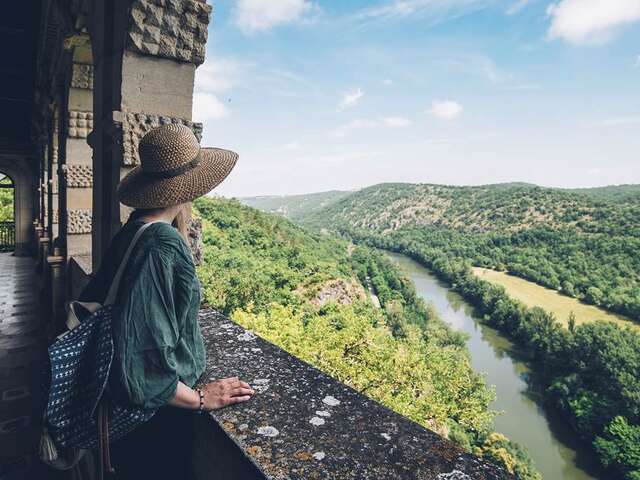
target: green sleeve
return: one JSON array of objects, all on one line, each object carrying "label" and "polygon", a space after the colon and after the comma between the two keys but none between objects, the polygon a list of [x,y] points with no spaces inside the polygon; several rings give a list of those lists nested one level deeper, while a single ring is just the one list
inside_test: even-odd
[{"label": "green sleeve", "polygon": [[184,314],[191,299],[192,292],[191,284],[194,273],[184,261],[176,247],[166,246],[148,249],[138,264],[139,268],[130,285],[122,285],[126,291],[121,312],[125,335],[121,355],[122,388],[132,404],[148,408],[156,408],[164,405],[174,397],[179,379],[176,355],[176,349],[185,320]]}]

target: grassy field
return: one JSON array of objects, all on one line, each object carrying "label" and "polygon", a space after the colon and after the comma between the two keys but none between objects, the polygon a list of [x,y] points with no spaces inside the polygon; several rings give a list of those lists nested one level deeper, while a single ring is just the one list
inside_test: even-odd
[{"label": "grassy field", "polygon": [[614,314],[597,307],[585,304],[576,299],[563,295],[558,292],[506,273],[478,267],[474,267],[473,271],[479,278],[504,287],[511,297],[520,301],[529,307],[538,306],[554,314],[557,320],[566,326],[571,312],[575,314],[577,324],[601,319],[614,322],[622,326],[630,325],[640,330],[640,324],[620,315]]}]

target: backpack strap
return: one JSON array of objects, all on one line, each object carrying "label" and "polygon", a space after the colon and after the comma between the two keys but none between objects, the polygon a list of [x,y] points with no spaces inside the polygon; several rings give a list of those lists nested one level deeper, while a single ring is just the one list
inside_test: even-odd
[{"label": "backpack strap", "polygon": [[153,224],[161,222],[162,221],[151,221],[153,222],[148,222],[141,226],[135,234],[126,251],[115,275],[113,279],[106,298],[104,302],[104,306],[113,304],[116,298],[118,292],[119,284],[128,260],[132,252],[135,245],[145,230]]}]

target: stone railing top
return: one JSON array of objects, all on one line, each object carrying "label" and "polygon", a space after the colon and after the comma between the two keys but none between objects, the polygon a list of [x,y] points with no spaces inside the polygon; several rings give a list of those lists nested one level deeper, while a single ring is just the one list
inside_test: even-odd
[{"label": "stone railing top", "polygon": [[463,451],[460,447],[429,430],[390,410],[241,327],[213,310],[201,310],[200,322],[207,349],[207,375],[210,379],[238,376],[250,383],[257,393],[249,402],[211,413],[211,417],[268,479],[338,479],[342,480],[413,479],[455,480],[512,478],[499,468]]}]

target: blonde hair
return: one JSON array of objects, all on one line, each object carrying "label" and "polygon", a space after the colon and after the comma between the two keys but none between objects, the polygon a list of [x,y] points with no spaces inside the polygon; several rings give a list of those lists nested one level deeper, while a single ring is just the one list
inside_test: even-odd
[{"label": "blonde hair", "polygon": [[177,214],[173,222],[172,221],[172,226],[178,230],[178,231],[183,237],[187,245],[190,246],[189,237],[189,228],[191,220],[192,215],[191,208],[191,201],[182,205]]}]

